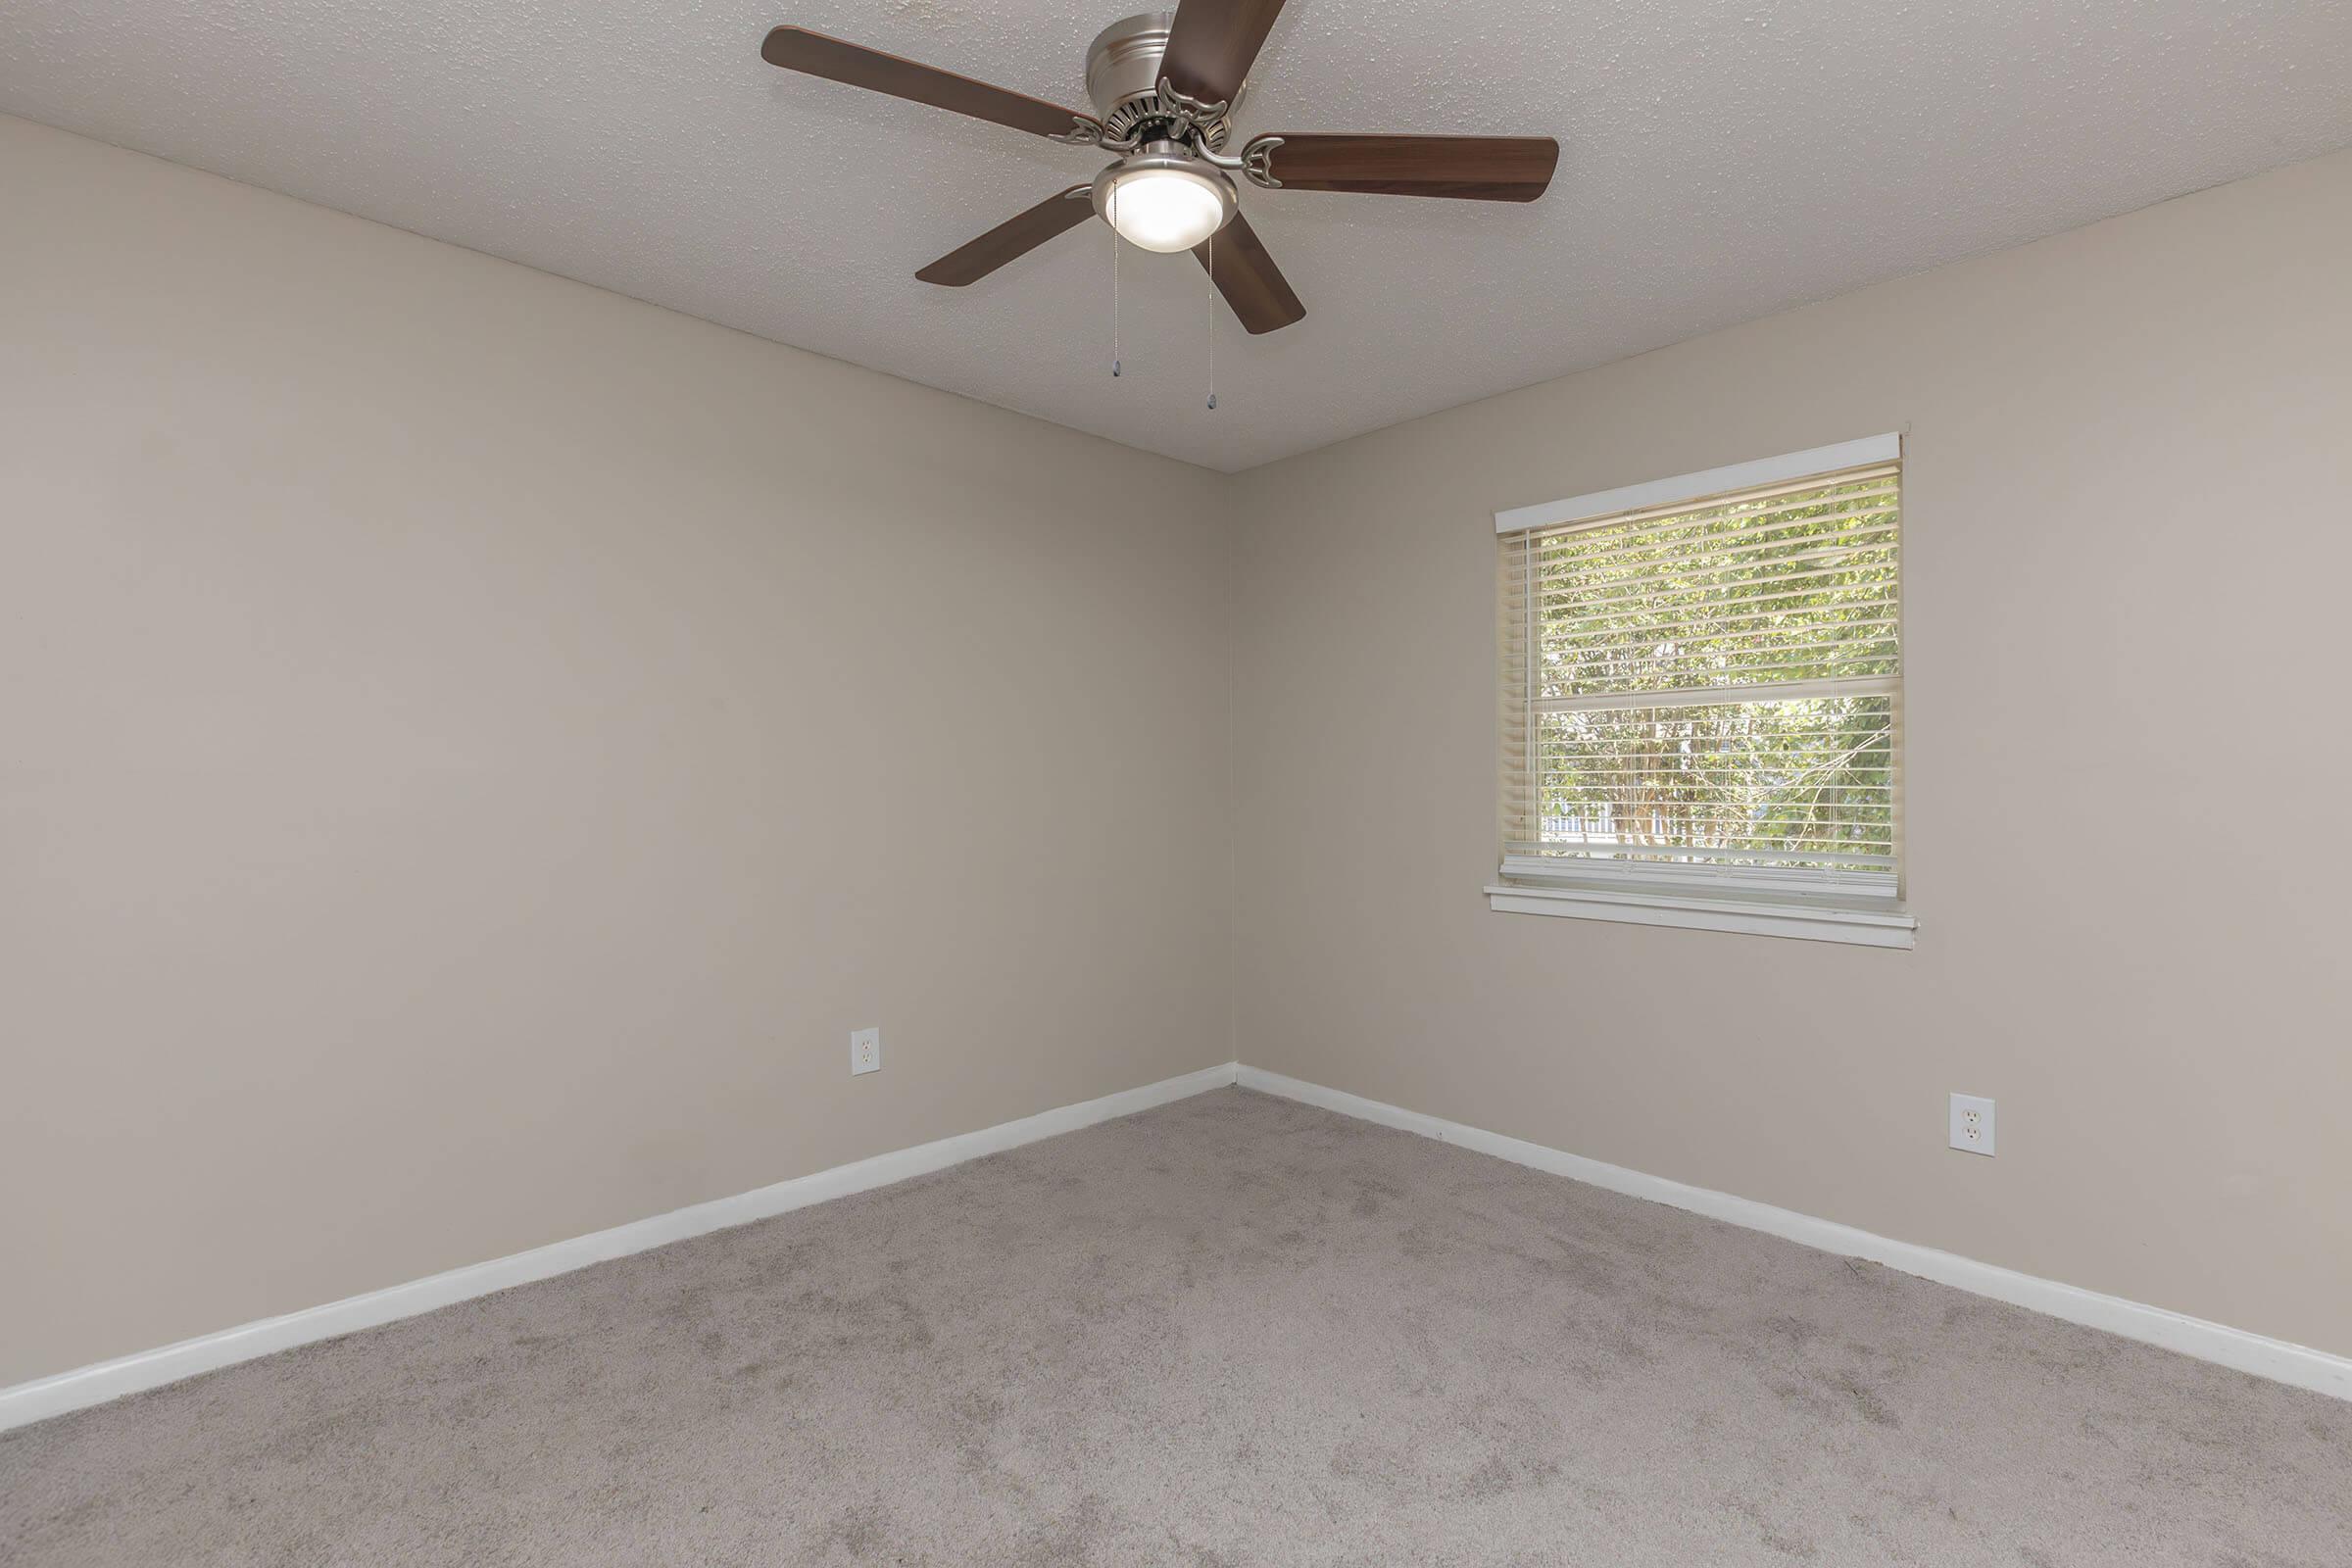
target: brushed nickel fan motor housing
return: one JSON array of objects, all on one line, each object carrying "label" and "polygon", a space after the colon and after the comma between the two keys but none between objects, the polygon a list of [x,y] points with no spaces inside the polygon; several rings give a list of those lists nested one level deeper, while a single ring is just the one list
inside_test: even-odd
[{"label": "brushed nickel fan motor housing", "polygon": [[[1162,102],[1159,93],[1161,65],[1176,13],[1154,10],[1126,18],[1102,30],[1087,50],[1086,83],[1089,96],[1104,128],[1104,140],[1122,141],[1152,122],[1177,119],[1175,107]],[[1212,151],[1222,151],[1229,133],[1228,119],[1223,117],[1200,127],[1202,142]],[[1238,90],[1226,114],[1238,105],[1241,95]]]}]

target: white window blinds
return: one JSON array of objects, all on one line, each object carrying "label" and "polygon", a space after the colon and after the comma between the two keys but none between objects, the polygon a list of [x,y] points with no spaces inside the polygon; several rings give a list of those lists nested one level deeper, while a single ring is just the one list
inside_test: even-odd
[{"label": "white window blinds", "polygon": [[1900,805],[1899,458],[1505,533],[1500,538],[1503,875],[1706,894],[1892,906],[1898,894]]}]

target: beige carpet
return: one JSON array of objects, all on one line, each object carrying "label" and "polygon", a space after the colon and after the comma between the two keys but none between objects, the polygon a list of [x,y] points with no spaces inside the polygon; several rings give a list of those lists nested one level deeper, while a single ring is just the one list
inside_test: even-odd
[{"label": "beige carpet", "polygon": [[614,1262],[0,1436],[0,1561],[11,1566],[164,1564],[1387,1563],[2352,1564],[2352,1408],[1867,1266],[1285,1102],[1231,1089],[889,1189]]}]

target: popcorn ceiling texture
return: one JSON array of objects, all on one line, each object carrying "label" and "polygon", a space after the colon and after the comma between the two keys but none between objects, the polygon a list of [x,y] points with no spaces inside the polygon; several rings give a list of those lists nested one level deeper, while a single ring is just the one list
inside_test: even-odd
[{"label": "popcorn ceiling texture", "polygon": [[1310,310],[1303,324],[1254,341],[1218,314],[1218,410],[1206,411],[1205,280],[1191,260],[1129,253],[1121,281],[1125,376],[1110,380],[1108,231],[1089,224],[969,290],[917,284],[915,269],[1099,165],[1100,155],[765,67],[756,50],[765,28],[788,20],[1075,106],[1088,38],[1134,4],[1065,0],[411,0],[369,7],[331,0],[16,0],[0,16],[0,109],[481,250],[740,328],[1221,469],[1236,469],[1971,254],[2016,244],[2352,142],[2352,0],[1890,3],[1886,0],[1592,0],[1589,3],[1293,0],[1262,54],[1239,128],[1552,133],[1565,149],[1552,193],[1532,207],[1245,190],[1244,206]]}]

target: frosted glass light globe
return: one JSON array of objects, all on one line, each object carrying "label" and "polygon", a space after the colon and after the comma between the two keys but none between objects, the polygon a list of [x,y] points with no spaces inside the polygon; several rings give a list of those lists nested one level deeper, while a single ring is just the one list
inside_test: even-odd
[{"label": "frosted glass light globe", "polygon": [[1188,250],[1201,243],[1225,223],[1235,210],[1231,185],[1213,172],[1196,167],[1171,166],[1176,161],[1140,159],[1106,171],[1097,183],[1095,204],[1123,239],[1151,252],[1173,253]]}]

